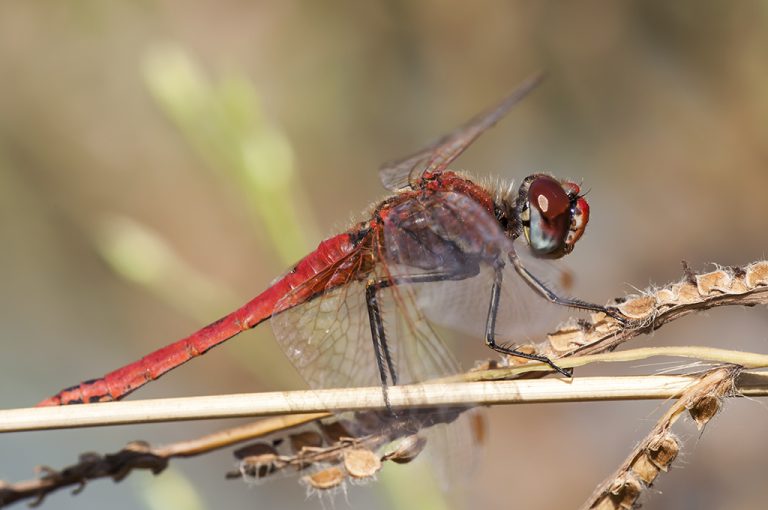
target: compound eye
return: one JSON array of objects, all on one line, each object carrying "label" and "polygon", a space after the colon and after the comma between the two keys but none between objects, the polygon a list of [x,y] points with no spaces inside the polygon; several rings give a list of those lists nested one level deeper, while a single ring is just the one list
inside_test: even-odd
[{"label": "compound eye", "polygon": [[530,211],[530,225],[527,237],[530,245],[535,254],[542,257],[553,258],[561,257],[572,249],[573,245],[566,243],[568,236],[573,213],[572,198],[566,191],[560,182],[548,176],[540,176],[531,182],[528,192],[528,200]]},{"label": "compound eye", "polygon": [[542,176],[534,180],[531,184],[529,190],[529,198],[530,206],[537,209],[542,217],[550,221],[555,219],[561,215],[568,212],[571,206],[571,199],[566,192],[561,183],[554,179],[546,176]]}]

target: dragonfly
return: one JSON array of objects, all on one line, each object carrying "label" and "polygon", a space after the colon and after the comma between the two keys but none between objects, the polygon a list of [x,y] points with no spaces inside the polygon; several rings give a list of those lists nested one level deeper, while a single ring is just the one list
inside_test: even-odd
[{"label": "dragonfly", "polygon": [[[568,307],[601,312],[622,322],[623,316],[615,309],[560,295],[530,269],[516,246],[521,241],[532,259],[557,259],[571,252],[585,231],[589,218],[589,206],[578,184],[538,172],[523,179],[518,190],[499,182],[481,185],[462,173],[448,170],[448,166],[480,136],[502,118],[542,81],[542,75],[534,75],[522,83],[501,102],[406,158],[386,163],[380,169],[380,179],[391,195],[374,206],[369,218],[321,242],[319,246],[247,304],[192,334],[107,374],[65,389],[37,405],[46,406],[115,401],[229,339],[270,319],[276,339],[289,359],[312,388],[380,386],[388,408],[387,387],[458,373],[458,364],[433,329],[432,322],[442,320],[481,329],[486,346],[499,353],[545,363],[553,370],[570,377],[572,371],[563,369],[546,356],[521,351],[497,339],[497,321],[503,300],[514,307],[504,319],[520,324],[528,320],[520,310],[532,299]],[[482,284],[478,295],[451,293],[449,285],[474,279]],[[484,323],[462,321],[461,309],[484,308]]]}]

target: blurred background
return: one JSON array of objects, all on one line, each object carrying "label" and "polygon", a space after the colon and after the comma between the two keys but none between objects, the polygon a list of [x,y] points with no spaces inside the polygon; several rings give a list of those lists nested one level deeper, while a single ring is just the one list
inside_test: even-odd
[{"label": "blurred background", "polygon": [[[407,154],[491,104],[536,70],[547,70],[547,82],[452,166],[478,175],[518,179],[538,170],[584,182],[592,209],[591,227],[567,263],[575,276],[574,295],[595,302],[680,278],[683,258],[699,271],[717,264],[739,265],[766,257],[768,169],[768,5],[764,2],[570,2],[480,1],[194,2],[146,0],[137,3],[4,1],[0,9],[0,313],[3,353],[0,357],[0,401],[3,408],[29,406],[67,385],[107,372],[187,334],[251,298],[326,236],[342,229],[384,195],[375,170],[382,161]],[[490,410],[487,444],[473,476],[467,472],[460,498],[428,490],[419,466],[386,466],[378,484],[348,490],[352,508],[502,508],[566,508],[578,506],[601,480],[610,475],[666,407],[658,402],[510,406]],[[768,409],[763,401],[731,401],[701,436],[689,422],[677,430],[687,441],[682,457],[645,500],[647,508],[759,508],[766,499]],[[291,477],[258,487],[222,478],[235,464],[229,451],[177,462],[161,477],[138,472],[118,485],[102,479],[74,498],[65,491],[50,497],[44,508],[263,508],[320,508]],[[302,388],[264,324],[140,391],[139,398]],[[0,480],[30,479],[37,464],[64,467],[85,451],[112,452],[134,438],[160,444],[193,437],[237,423],[230,421],[0,435]],[[764,352],[768,349],[765,309],[730,309],[679,321],[634,345],[698,344]],[[649,373],[669,367],[652,359],[650,366],[609,366],[600,373]],[[488,353],[476,350],[463,356],[465,366]],[[451,348],[462,355],[466,342]]]}]

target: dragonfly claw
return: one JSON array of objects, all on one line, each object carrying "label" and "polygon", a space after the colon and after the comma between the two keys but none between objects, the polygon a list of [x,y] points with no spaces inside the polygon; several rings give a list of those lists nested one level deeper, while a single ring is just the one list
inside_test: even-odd
[{"label": "dragonfly claw", "polygon": [[604,309],[605,314],[613,319],[617,322],[623,327],[629,326],[632,322],[632,320],[621,312],[618,308],[609,306]]},{"label": "dragonfly claw", "polygon": [[573,379],[573,372],[574,372],[573,368],[564,368],[559,366],[554,362],[548,359],[547,364],[558,373],[569,379]]}]

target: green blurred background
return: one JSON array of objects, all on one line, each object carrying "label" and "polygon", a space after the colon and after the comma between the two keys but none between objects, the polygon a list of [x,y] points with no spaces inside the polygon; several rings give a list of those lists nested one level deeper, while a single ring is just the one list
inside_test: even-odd
[{"label": "green blurred background", "polygon": [[[497,100],[536,69],[548,70],[547,82],[453,166],[479,175],[519,179],[541,169],[585,183],[593,213],[589,230],[567,263],[576,276],[574,295],[599,303],[634,289],[679,278],[682,258],[701,270],[712,262],[737,266],[766,256],[768,169],[768,2],[548,2],[500,1],[194,2],[146,0],[137,3],[3,1],[0,8],[0,315],[3,351],[0,361],[0,401],[5,408],[30,405],[62,387],[115,368],[192,331],[253,296],[324,237],[342,229],[384,194],[375,172],[380,162],[406,154]],[[491,410],[487,447],[473,477],[468,474],[461,495],[417,500],[411,467],[391,466],[383,484],[349,490],[353,508],[502,508],[565,508],[578,506],[652,425],[664,404],[646,402],[507,407]],[[660,481],[647,508],[764,508],[768,413],[762,401],[733,401],[700,439],[692,424],[679,429],[689,440],[675,470]],[[175,463],[173,472],[159,477],[139,473],[117,486],[101,480],[75,498],[65,492],[51,497],[45,508],[316,508],[293,478],[254,488],[222,478],[234,463],[228,452]],[[301,388],[264,325],[139,392],[143,398]],[[233,421],[4,435],[0,439],[0,480],[28,479],[36,465],[66,466],[82,451],[110,452],[139,437],[159,444],[210,432]],[[700,344],[764,352],[768,346],[766,311],[737,309],[679,321],[637,345]],[[670,365],[603,368],[601,373],[653,372]],[[487,354],[474,349],[464,363]]]}]

